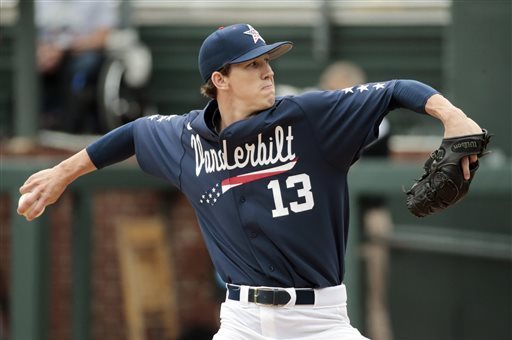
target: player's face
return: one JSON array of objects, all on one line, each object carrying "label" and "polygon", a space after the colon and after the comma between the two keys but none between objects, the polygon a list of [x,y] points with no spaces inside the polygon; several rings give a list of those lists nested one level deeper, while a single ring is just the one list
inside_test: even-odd
[{"label": "player's face", "polygon": [[250,112],[255,112],[270,108],[274,104],[275,100],[274,73],[269,63],[269,59],[268,55],[264,55],[257,58],[241,63],[231,65],[229,79],[231,94],[234,100],[239,102],[247,108]]}]

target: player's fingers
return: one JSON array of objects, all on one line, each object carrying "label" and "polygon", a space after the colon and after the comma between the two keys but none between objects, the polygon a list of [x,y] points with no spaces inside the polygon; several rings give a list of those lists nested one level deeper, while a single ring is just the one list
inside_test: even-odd
[{"label": "player's fingers", "polygon": [[38,182],[35,177],[35,175],[33,175],[29,177],[25,182],[19,189],[20,194],[24,194],[33,191]]},{"label": "player's fingers", "polygon": [[40,216],[44,211],[46,207],[47,203],[47,198],[44,193],[36,192],[29,192],[22,195],[19,200],[17,210],[18,214],[24,216],[29,222]]},{"label": "player's fingers", "polygon": [[470,164],[469,159],[469,157],[465,157],[461,160],[462,172],[464,174],[464,178],[466,181],[470,179],[471,177],[471,173],[469,165]]},{"label": "player's fingers", "polygon": [[51,174],[51,169],[45,169],[47,170],[42,170],[38,172],[31,175],[20,188],[19,191],[22,194],[30,192],[44,191],[44,188],[47,184],[49,177]]},{"label": "player's fingers", "polygon": [[32,210],[30,210],[29,214],[26,215],[26,219],[29,221],[31,221],[38,217],[43,213],[45,208],[45,203],[42,201],[44,200],[37,200]]},{"label": "player's fingers", "polygon": [[470,156],[470,163],[474,163],[478,161],[478,156],[475,154],[471,155]]},{"label": "player's fingers", "polygon": [[463,171],[463,175],[465,180],[469,180],[470,178],[470,174],[469,163],[470,165],[469,158],[467,157],[465,157],[461,159],[461,166]]},{"label": "player's fingers", "polygon": [[36,194],[30,193],[24,193],[20,198],[18,202],[17,212],[21,215],[25,214],[28,209],[36,202],[37,198]]},{"label": "player's fingers", "polygon": [[29,189],[30,183],[28,179],[19,189],[19,193],[22,194],[26,193],[30,191]]}]

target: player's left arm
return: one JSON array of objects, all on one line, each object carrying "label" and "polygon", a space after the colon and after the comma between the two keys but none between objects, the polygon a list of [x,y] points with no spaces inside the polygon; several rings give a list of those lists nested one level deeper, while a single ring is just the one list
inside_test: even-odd
[{"label": "player's left arm", "polygon": [[[438,92],[429,86],[418,81],[406,80],[397,80],[393,91],[392,100],[390,104],[391,107],[404,107],[419,112],[426,113],[440,120],[444,127],[444,137],[448,138],[482,133],[480,126],[470,118],[459,108],[455,106]],[[477,155],[471,155],[470,158],[464,157],[461,162],[462,167],[465,179],[469,179],[470,175],[469,164],[477,161]]]}]

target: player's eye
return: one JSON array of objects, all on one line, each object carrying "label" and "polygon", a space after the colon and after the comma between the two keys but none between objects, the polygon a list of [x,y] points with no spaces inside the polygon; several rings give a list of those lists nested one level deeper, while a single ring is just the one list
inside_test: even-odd
[{"label": "player's eye", "polygon": [[256,59],[252,61],[248,62],[249,63],[245,66],[248,68],[258,68],[262,66],[262,65],[266,65],[270,64],[270,58],[266,57],[267,58]]}]

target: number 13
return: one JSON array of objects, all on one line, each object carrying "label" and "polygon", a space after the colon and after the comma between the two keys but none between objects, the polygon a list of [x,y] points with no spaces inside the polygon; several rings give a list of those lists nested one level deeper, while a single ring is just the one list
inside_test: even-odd
[{"label": "number 13", "polygon": [[[314,206],[314,200],[311,188],[310,176],[306,174],[301,174],[297,175],[291,176],[286,179],[286,188],[294,188],[298,183],[302,183],[302,187],[297,190],[297,196],[300,198],[304,198],[304,202],[290,202],[289,208],[290,208],[292,212],[297,213],[312,209]],[[272,190],[275,206],[276,208],[272,210],[272,214],[273,218],[289,215],[289,210],[284,205],[282,198],[280,185],[277,179],[269,182],[267,188]]]}]

